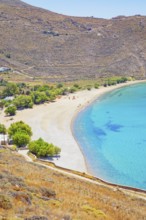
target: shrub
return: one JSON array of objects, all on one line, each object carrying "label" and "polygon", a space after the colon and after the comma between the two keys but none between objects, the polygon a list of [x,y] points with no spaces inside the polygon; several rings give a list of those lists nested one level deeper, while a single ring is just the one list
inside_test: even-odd
[{"label": "shrub", "polygon": [[5,103],[2,99],[0,102],[0,108],[3,109],[5,104]]},{"label": "shrub", "polygon": [[41,92],[35,91],[37,92],[33,92],[32,95],[33,102],[36,104],[40,104],[43,103],[48,100],[47,96],[45,92]]},{"label": "shrub", "polygon": [[18,201],[20,201],[29,205],[31,205],[31,200],[32,198],[30,194],[26,192],[16,191],[11,191],[11,195]]},{"label": "shrub", "polygon": [[17,151],[17,146],[16,145],[12,145],[11,148],[12,151]]},{"label": "shrub", "polygon": [[23,121],[19,121],[19,122],[12,123],[9,128],[8,131],[9,136],[12,137],[15,133],[20,132],[25,132],[23,133],[30,135],[28,136],[32,136],[32,131],[29,125],[25,124]]},{"label": "shrub", "polygon": [[62,88],[63,86],[62,82],[61,84],[60,82],[59,85],[58,83],[56,87],[58,88]]},{"label": "shrub", "polygon": [[49,197],[49,198],[52,197],[54,198],[56,195],[55,191],[52,190],[45,187],[41,187],[41,192],[42,196]]},{"label": "shrub", "polygon": [[9,83],[5,86],[7,87],[3,90],[3,95],[4,97],[11,96],[15,95],[19,93],[19,89],[17,85],[14,83]]},{"label": "shrub", "polygon": [[87,205],[83,205],[85,206],[82,206],[83,211],[84,211],[95,216],[97,218],[101,216],[105,218],[106,218],[106,215],[104,214],[105,213],[100,210],[98,210],[94,208]]},{"label": "shrub", "polygon": [[13,139],[13,143],[18,147],[25,147],[30,141],[30,136],[24,132],[19,131],[15,133],[12,138]]},{"label": "shrub", "polygon": [[12,207],[12,205],[10,200],[8,196],[1,194],[0,195],[0,208],[4,209],[8,210],[6,209],[11,209]]},{"label": "shrub", "polygon": [[0,124],[0,134],[6,134],[7,132],[6,128],[4,124]]},{"label": "shrub", "polygon": [[72,93],[76,92],[77,89],[75,87],[71,87],[69,90],[70,93]]},{"label": "shrub", "polygon": [[75,83],[73,86],[78,89],[79,88],[81,87],[79,85]]},{"label": "shrub", "polygon": [[32,108],[33,106],[33,102],[31,96],[21,95],[19,96],[17,96],[14,100],[13,102],[14,104],[17,108],[17,109],[24,108]]},{"label": "shrub", "polygon": [[104,83],[103,86],[106,87],[107,87],[107,83]]},{"label": "shrub", "polygon": [[16,113],[16,107],[13,105],[9,105],[11,106],[8,106],[5,110],[6,115],[14,116]]},{"label": "shrub", "polygon": [[50,144],[46,142],[41,138],[37,139],[39,140],[33,141],[30,142],[28,147],[29,147],[30,152],[35,154],[38,157],[44,156],[42,157],[48,156],[52,156],[56,155],[60,153],[61,149],[57,147],[52,144]]},{"label": "shrub", "polygon": [[97,83],[95,83],[94,88],[97,89],[98,89],[100,85]]},{"label": "shrub", "polygon": [[92,87],[91,85],[87,85],[87,90],[89,90],[90,91]]}]

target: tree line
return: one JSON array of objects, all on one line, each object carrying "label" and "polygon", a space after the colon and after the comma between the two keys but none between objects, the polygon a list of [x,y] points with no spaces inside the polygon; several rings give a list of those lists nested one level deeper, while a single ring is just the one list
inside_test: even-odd
[{"label": "tree line", "polygon": [[34,103],[36,105],[45,103],[46,102],[51,102],[55,100],[58,96],[65,95],[69,93],[73,93],[79,89],[76,85],[69,88],[65,87],[60,83],[55,86],[43,85],[36,85],[32,87],[29,86],[24,83],[14,84],[16,83],[6,83],[1,85],[5,86],[4,87],[4,88],[0,93],[0,108],[1,108],[5,107],[5,111],[6,115],[10,115],[11,116],[15,115],[17,110],[21,110],[27,108],[33,108]]},{"label": "tree line", "polygon": [[[51,102],[55,100],[58,96],[67,95],[65,94],[73,93],[81,89],[81,87],[78,83],[74,83],[71,87],[65,87],[62,83],[58,83],[58,84],[53,86],[48,84],[40,85],[30,86],[25,83],[13,83],[7,82],[2,80],[0,83],[0,86],[4,88],[0,91],[0,108],[1,108],[5,107],[5,111],[6,115],[10,115],[11,116],[15,115],[17,110],[21,110],[27,108],[33,108],[33,105],[43,104],[45,102]],[[95,82],[94,84],[94,88],[98,89],[101,86],[109,86],[114,85],[128,81],[130,79],[127,77],[109,77],[111,78],[104,79],[99,83],[100,82]],[[89,85],[86,85],[86,89],[90,90],[93,86]]]}]

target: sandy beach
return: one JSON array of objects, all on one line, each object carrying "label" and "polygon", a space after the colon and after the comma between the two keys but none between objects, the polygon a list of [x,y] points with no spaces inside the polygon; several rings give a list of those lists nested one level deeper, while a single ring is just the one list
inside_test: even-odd
[{"label": "sandy beach", "polygon": [[17,111],[17,115],[13,117],[5,117],[4,111],[0,113],[0,122],[6,125],[6,127],[9,127],[11,123],[22,120],[23,121],[31,126],[33,133],[32,139],[37,139],[41,136],[46,142],[52,143],[61,148],[61,153],[59,158],[55,158],[51,161],[57,165],[66,168],[83,172],[87,172],[85,160],[79,147],[72,134],[71,128],[71,124],[73,119],[78,112],[86,106],[88,105],[100,96],[107,92],[109,92],[114,89],[140,82],[141,81],[131,81],[126,83],[108,87],[103,87],[99,89],[93,89],[90,91],[86,90],[64,96],[52,103],[47,103],[42,105],[36,106],[32,109],[28,109],[21,111]]}]

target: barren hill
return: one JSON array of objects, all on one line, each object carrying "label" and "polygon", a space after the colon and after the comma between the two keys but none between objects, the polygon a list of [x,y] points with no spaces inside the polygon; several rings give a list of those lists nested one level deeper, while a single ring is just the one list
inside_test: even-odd
[{"label": "barren hill", "polygon": [[90,17],[84,18],[66,16],[58,14],[42,9],[30,6],[18,0],[0,0],[0,66],[7,66],[23,72],[35,77],[40,76],[50,81],[65,81],[80,79],[95,78],[116,75],[134,76],[137,78],[146,78],[146,17],[138,15],[129,17],[120,16],[109,20]]},{"label": "barren hill", "polygon": [[137,195],[132,192],[126,193],[118,188],[111,188],[91,183],[87,181],[76,178],[70,175],[66,175],[62,173],[32,162],[27,162],[16,152],[8,150],[9,149],[0,148],[0,219],[11,220],[62,220],[86,220],[84,219],[93,220],[132,220],[144,220],[146,215],[146,198],[145,194],[138,193]]}]

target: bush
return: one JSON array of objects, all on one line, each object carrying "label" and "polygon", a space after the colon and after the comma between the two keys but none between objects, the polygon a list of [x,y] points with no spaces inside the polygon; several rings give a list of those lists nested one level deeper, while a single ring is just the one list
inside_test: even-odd
[{"label": "bush", "polygon": [[70,93],[73,93],[77,91],[78,90],[74,87],[71,87],[69,90]]},{"label": "bush", "polygon": [[95,83],[94,88],[97,89],[98,89],[100,85],[97,83]]},{"label": "bush", "polygon": [[37,92],[33,92],[32,95],[33,102],[36,104],[40,104],[43,103],[48,100],[48,98],[45,92],[41,92],[35,91]]},{"label": "bush", "polygon": [[4,124],[0,124],[0,134],[6,134],[7,132],[6,128]]},{"label": "bush", "polygon": [[3,109],[5,105],[5,101],[1,100],[0,103],[0,108]]},{"label": "bush", "polygon": [[75,83],[73,86],[78,89],[81,87],[79,85]]},{"label": "bush", "polygon": [[90,91],[92,87],[91,85],[87,85],[87,90],[89,90]]},{"label": "bush", "polygon": [[14,104],[17,108],[17,109],[24,108],[32,108],[33,106],[33,102],[31,96],[21,95],[19,96],[17,96],[14,100],[13,102]]},{"label": "bush", "polygon": [[9,83],[5,86],[7,87],[3,90],[3,95],[4,97],[11,96],[15,95],[19,93],[19,89],[17,85],[13,83]]},{"label": "bush", "polygon": [[12,208],[12,205],[10,200],[6,195],[0,194],[0,208],[5,209],[7,210]]},{"label": "bush", "polygon": [[62,88],[63,86],[63,84],[62,83],[58,83],[56,87],[58,88]]},{"label": "bush", "polygon": [[22,121],[18,121],[20,122],[12,123],[8,130],[8,133],[10,137],[13,137],[14,134],[18,132],[22,132],[29,135],[30,136],[32,136],[32,131],[29,125],[26,124]]},{"label": "bush", "polygon": [[56,192],[53,190],[49,189],[45,187],[41,187],[41,192],[42,196],[50,198],[50,197],[54,197],[52,198],[56,197]]},{"label": "bush", "polygon": [[87,213],[92,214],[95,218],[99,218],[100,216],[106,218],[106,216],[104,212],[100,210],[98,210],[94,208],[87,205],[83,205],[85,206],[82,206],[82,210]]},{"label": "bush", "polygon": [[50,144],[46,142],[41,138],[38,139],[38,140],[30,142],[28,147],[31,153],[33,153],[38,157],[52,156],[56,155],[60,153],[61,149],[57,147],[52,144]]},{"label": "bush", "polygon": [[17,146],[16,145],[12,145],[11,148],[12,151],[17,151]]},{"label": "bush", "polygon": [[9,105],[11,106],[8,106],[5,110],[6,115],[14,116],[16,113],[16,107],[13,105]]},{"label": "bush", "polygon": [[17,132],[13,135],[12,140],[13,138],[13,143],[18,147],[25,147],[30,141],[30,136],[24,132],[18,131],[20,132]]}]

